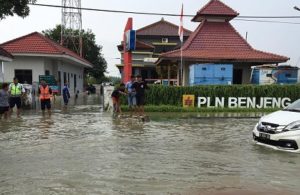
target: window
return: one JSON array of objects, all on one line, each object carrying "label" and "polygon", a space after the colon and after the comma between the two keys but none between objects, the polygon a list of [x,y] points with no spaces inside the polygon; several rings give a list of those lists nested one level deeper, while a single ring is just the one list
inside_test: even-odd
[{"label": "window", "polygon": [[204,70],[204,71],[208,69],[205,67],[203,67],[202,70]]},{"label": "window", "polygon": [[28,70],[16,69],[15,72],[15,77],[17,77],[20,83],[26,84],[24,83],[32,84],[32,70]]},{"label": "window", "polygon": [[168,38],[162,38],[162,43],[168,43]]},{"label": "window", "polygon": [[221,71],[225,71],[227,69],[223,67],[222,66]]},{"label": "window", "polygon": [[58,82],[61,83],[61,73],[62,72],[58,71]]},{"label": "window", "polygon": [[77,76],[78,75],[74,74],[74,91],[76,94],[77,82]]},{"label": "window", "polygon": [[286,74],[287,79],[288,78],[292,77],[292,75],[288,73],[289,74]]},{"label": "window", "polygon": [[45,70],[45,75],[48,76],[50,75],[50,71],[49,70]]}]

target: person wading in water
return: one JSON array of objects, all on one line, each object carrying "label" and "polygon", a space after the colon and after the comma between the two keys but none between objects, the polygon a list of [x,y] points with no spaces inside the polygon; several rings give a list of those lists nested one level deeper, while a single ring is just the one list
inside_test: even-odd
[{"label": "person wading in water", "polygon": [[20,117],[20,116],[22,101],[21,99],[24,94],[25,94],[25,90],[22,84],[21,85],[16,77],[13,79],[13,83],[10,84],[8,92],[10,96],[9,100],[10,108],[10,114],[14,113],[13,112],[13,109],[16,105],[17,109],[17,116]]},{"label": "person wading in water", "polygon": [[50,87],[46,84],[45,80],[41,80],[41,84],[39,88],[39,92],[41,105],[41,109],[43,113],[44,116],[45,112],[46,107],[47,108],[49,116],[51,115],[51,99],[52,91]]},{"label": "person wading in water", "polygon": [[143,121],[145,118],[144,110],[145,100],[145,90],[148,89],[149,89],[146,82],[141,79],[143,78],[139,75],[137,76],[137,80],[132,86],[132,90],[133,88],[136,92],[136,98],[138,109],[139,115]]}]

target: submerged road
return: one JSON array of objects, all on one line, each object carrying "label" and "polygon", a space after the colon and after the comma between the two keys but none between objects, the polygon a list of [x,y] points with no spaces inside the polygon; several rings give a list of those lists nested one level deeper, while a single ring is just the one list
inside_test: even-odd
[{"label": "submerged road", "polygon": [[155,113],[150,115],[151,121],[147,123],[142,123],[135,119],[113,119],[109,113],[102,112],[96,96],[88,96],[81,103],[71,104],[68,110],[63,110],[57,105],[51,117],[42,117],[40,112],[26,110],[21,119],[12,118],[10,121],[0,121],[0,194],[150,194],[219,194],[223,195],[242,194],[300,194],[299,177],[300,155],[280,152],[253,145],[251,131],[258,119],[254,118],[205,118],[189,117],[178,114]]}]

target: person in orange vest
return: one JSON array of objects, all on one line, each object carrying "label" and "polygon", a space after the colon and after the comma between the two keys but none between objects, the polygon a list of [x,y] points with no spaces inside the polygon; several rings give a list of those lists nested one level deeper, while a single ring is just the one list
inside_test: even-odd
[{"label": "person in orange vest", "polygon": [[50,87],[46,84],[45,80],[41,80],[41,84],[39,88],[39,93],[41,105],[41,109],[43,113],[44,116],[45,112],[46,107],[47,108],[49,116],[50,114],[51,116],[51,99],[52,91]]}]

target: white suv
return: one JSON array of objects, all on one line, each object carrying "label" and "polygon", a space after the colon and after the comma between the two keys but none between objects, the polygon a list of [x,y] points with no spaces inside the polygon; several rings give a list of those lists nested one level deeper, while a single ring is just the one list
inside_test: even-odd
[{"label": "white suv", "polygon": [[255,127],[253,131],[253,138],[255,142],[259,145],[266,146],[277,150],[293,152],[300,153],[300,99],[299,99],[284,109],[270,114],[262,117],[259,122]]}]

